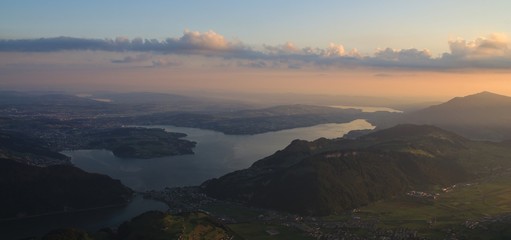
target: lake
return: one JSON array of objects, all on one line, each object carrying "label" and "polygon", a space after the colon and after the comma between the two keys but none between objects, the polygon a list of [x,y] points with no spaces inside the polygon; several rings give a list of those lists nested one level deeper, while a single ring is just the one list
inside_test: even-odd
[{"label": "lake", "polygon": [[222,176],[227,173],[249,167],[252,163],[286,147],[293,139],[314,140],[321,137],[330,138],[339,138],[351,130],[366,129],[373,129],[372,125],[364,120],[356,120],[348,123],[338,124],[323,124],[310,127],[298,128],[252,135],[226,135],[220,132],[209,130],[169,126],[150,126],[164,129],[170,132],[180,132],[188,135],[185,139],[197,142],[193,155],[174,156],[150,159],[121,159],[114,156],[110,150],[82,150],[68,151],[62,152],[71,157],[74,165],[86,171],[105,174],[117,179],[127,186],[137,191],[156,190],[171,187],[198,185],[209,179]]},{"label": "lake", "polygon": [[[348,123],[338,124],[323,124],[310,127],[298,128],[253,135],[226,135],[222,133],[209,130],[168,126],[144,126],[162,128],[170,132],[182,132],[188,135],[185,139],[197,142],[193,155],[174,156],[151,159],[121,159],[114,156],[111,151],[103,150],[86,150],[66,151],[62,152],[71,157],[74,165],[86,171],[105,174],[120,180],[124,184],[137,191],[156,190],[171,187],[198,185],[211,178],[219,177],[229,172],[246,168],[256,161],[284,148],[294,139],[313,140],[321,137],[330,138],[338,138],[352,130],[370,129],[375,128],[365,120],[356,120]],[[160,202],[149,200],[136,196],[126,207],[114,208],[37,217],[7,222],[0,222],[0,239],[14,239],[45,234],[52,229],[69,227],[73,227],[91,231],[96,231],[104,227],[114,227],[144,212],[152,210],[168,210],[167,206]]]},{"label": "lake", "polygon": [[393,108],[383,107],[376,107],[360,106],[356,106],[338,105],[334,105],[332,106],[328,106],[330,107],[342,109],[357,109],[362,111],[363,112],[388,112],[399,113],[403,113],[403,111],[394,109]]}]

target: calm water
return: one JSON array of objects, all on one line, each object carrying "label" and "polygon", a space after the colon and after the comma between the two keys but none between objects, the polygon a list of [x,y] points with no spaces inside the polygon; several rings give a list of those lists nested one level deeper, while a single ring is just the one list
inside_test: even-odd
[{"label": "calm water", "polygon": [[[364,120],[356,120],[349,123],[339,124],[324,124],[311,127],[293,129],[254,135],[226,135],[216,131],[168,126],[150,126],[162,128],[172,132],[181,132],[189,135],[185,138],[197,142],[194,155],[177,156],[151,159],[118,159],[108,150],[87,150],[67,151],[62,153],[72,157],[73,164],[82,169],[89,172],[102,173],[121,180],[124,184],[135,190],[140,191],[180,186],[197,185],[208,179],[221,176],[229,172],[249,167],[252,163],[285,147],[294,139],[314,140],[321,137],[332,138],[340,137],[352,130],[365,129],[373,129],[372,125]],[[104,227],[113,227],[142,213],[151,210],[164,210],[168,209],[164,203],[149,200],[145,200],[138,196],[129,204],[125,207],[39,217],[7,222],[0,222],[0,239],[15,239],[23,237],[42,235],[55,228],[74,227],[91,231],[96,231]]]},{"label": "calm water", "polygon": [[114,156],[109,150],[87,150],[67,151],[63,153],[70,156],[74,165],[88,172],[102,173],[121,180],[124,184],[137,191],[160,189],[167,187],[198,185],[208,179],[218,177],[233,171],[249,167],[252,163],[277,151],[284,148],[294,139],[313,140],[321,137],[332,138],[340,137],[352,130],[373,128],[373,126],[364,120],[356,120],[349,123],[339,124],[325,124],[309,127],[286,130],[253,135],[227,135],[215,131],[199,129],[168,126],[152,126],[166,129],[171,132],[180,132],[188,134],[187,139],[197,142],[194,155],[175,156],[152,159],[121,159]]},{"label": "calm water", "polygon": [[358,106],[352,106],[340,105],[337,105],[333,106],[328,106],[330,107],[344,109],[358,109],[362,111],[363,112],[386,112],[403,113],[403,111],[398,110],[386,107],[376,107]]}]

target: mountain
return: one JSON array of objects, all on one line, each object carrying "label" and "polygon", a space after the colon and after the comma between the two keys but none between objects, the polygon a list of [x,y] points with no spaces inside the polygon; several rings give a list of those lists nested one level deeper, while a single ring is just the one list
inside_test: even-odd
[{"label": "mountain", "polygon": [[134,218],[130,221],[123,223],[118,229],[118,239],[215,239],[219,240],[226,239],[241,239],[239,236],[213,218],[201,212],[194,212],[172,215],[168,213],[156,212],[153,211],[142,214]]},{"label": "mountain", "polygon": [[82,107],[92,108],[93,107],[103,107],[107,105],[101,102],[86,98],[60,93],[33,93],[27,92],[5,91],[0,91],[0,106],[34,106],[32,105],[41,106],[55,106]]},{"label": "mountain", "polygon": [[226,117],[238,117],[243,116],[244,118],[257,117],[263,117],[286,116],[316,114],[316,115],[340,113],[350,115],[360,114],[363,111],[356,109],[342,109],[330,107],[322,106],[309,105],[299,104],[294,104],[290,105],[281,105],[258,109],[253,109],[236,111],[231,113],[225,113]]},{"label": "mountain", "polygon": [[229,239],[234,240],[242,238],[227,227],[216,220],[212,217],[202,212],[190,212],[173,215],[166,213],[155,211],[151,211],[142,214],[120,225],[118,229],[114,230],[108,228],[104,228],[94,233],[89,233],[83,230],[70,228],[54,230],[47,234],[41,239],[46,240],[77,239],[90,240],[96,239],[101,240],[134,239],[190,239],[225,240]]},{"label": "mountain", "polygon": [[133,191],[122,185],[120,181],[101,174],[88,173],[71,165],[67,156],[52,151],[39,141],[12,133],[0,132],[0,189],[2,189],[2,196],[0,200],[0,219],[21,217],[34,215],[101,207],[125,204],[131,197]]},{"label": "mountain", "polygon": [[404,115],[400,122],[403,123],[429,124],[441,127],[467,137],[476,139],[497,140],[511,139],[511,97],[496,94],[488,92],[482,92],[477,94],[461,97],[454,98],[447,102]]},{"label": "mountain", "polygon": [[99,174],[88,173],[75,167],[67,165],[56,165],[45,167],[31,166],[6,159],[0,159],[0,189],[2,189],[2,198],[0,198],[0,218],[11,218],[29,216],[34,215],[77,210],[125,204],[131,197],[132,191],[121,184],[120,180],[114,180],[107,176]]},{"label": "mountain", "polygon": [[433,126],[423,125],[399,125],[392,128],[382,130],[354,139],[321,139],[311,142],[295,140],[288,147],[254,163],[250,168],[233,172],[219,178],[206,181],[202,186],[208,195],[213,197],[246,203],[251,205],[281,210],[303,214],[322,215],[353,209],[378,200],[398,195],[410,190],[427,189],[436,186],[447,186],[459,182],[489,174],[497,169],[506,169],[511,166],[511,150],[509,144],[473,141]]},{"label": "mountain", "polygon": [[26,137],[16,133],[0,131],[0,158],[6,158],[23,164],[39,166],[46,166],[60,164],[70,164],[69,158],[62,154],[50,150],[39,140]]},{"label": "mountain", "polygon": [[128,93],[94,93],[91,97],[103,99],[107,99],[114,103],[133,104],[155,103],[174,102],[180,102],[191,101],[193,98],[184,96],[178,95],[161,93],[139,92],[130,92]]},{"label": "mountain", "polygon": [[61,93],[42,93],[24,92],[0,91],[0,115],[6,117],[27,118],[27,117],[32,119],[50,117],[60,119],[86,118],[102,116],[120,111],[110,104],[94,100]]}]

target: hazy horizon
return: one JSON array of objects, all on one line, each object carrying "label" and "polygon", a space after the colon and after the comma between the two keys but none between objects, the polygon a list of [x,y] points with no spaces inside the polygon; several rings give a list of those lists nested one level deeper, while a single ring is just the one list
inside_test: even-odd
[{"label": "hazy horizon", "polygon": [[406,2],[395,1],[360,3],[341,1],[323,1],[316,3],[273,2],[243,3],[224,1],[198,3],[158,1],[154,4],[102,2],[72,3],[63,1],[47,4],[36,1],[4,3],[0,11],[0,88],[7,90],[33,90],[83,92],[98,91],[192,93],[225,93],[314,94],[417,98],[439,101],[484,91],[511,95],[511,86],[508,82],[511,67],[510,28],[506,23],[511,21],[511,16],[505,11],[511,7],[510,3],[495,1],[489,3],[458,1]]},{"label": "hazy horizon", "polygon": [[[172,96],[190,97],[190,99],[200,99],[243,104],[247,108],[259,108],[270,107],[280,105],[293,105],[297,104],[327,106],[378,107],[400,107],[416,109],[416,107],[425,107],[431,105],[436,105],[456,97],[462,97],[488,91],[473,92],[465,95],[453,96],[401,96],[334,94],[296,93],[284,92],[280,93],[256,92],[226,91],[206,91],[196,90],[170,91],[154,91],[150,90],[146,91],[135,91],[85,90],[75,90],[65,89],[61,90],[53,89],[37,89],[2,89],[0,93],[5,93],[9,92],[33,95],[42,95],[61,94],[85,98],[110,103],[116,102],[108,98],[109,95],[114,96],[126,94],[162,94]],[[142,99],[138,99],[136,95],[133,95],[131,101],[145,101]],[[497,92],[492,92],[496,94],[503,95]]]}]

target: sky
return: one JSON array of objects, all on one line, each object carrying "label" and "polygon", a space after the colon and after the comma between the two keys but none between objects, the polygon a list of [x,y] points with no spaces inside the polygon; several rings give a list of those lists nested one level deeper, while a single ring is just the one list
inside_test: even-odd
[{"label": "sky", "polygon": [[139,1],[18,1],[2,0],[0,4],[0,89],[16,90],[119,91],[150,91],[167,92],[204,91],[327,94],[331,95],[414,96],[452,97],[483,91],[491,91],[511,96],[511,52],[510,48],[511,26],[511,1],[442,0],[416,1],[394,0],[378,1],[157,1],[143,2]]}]

